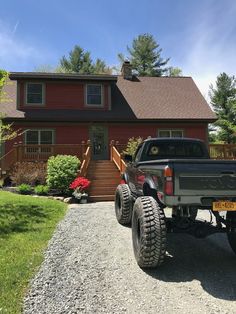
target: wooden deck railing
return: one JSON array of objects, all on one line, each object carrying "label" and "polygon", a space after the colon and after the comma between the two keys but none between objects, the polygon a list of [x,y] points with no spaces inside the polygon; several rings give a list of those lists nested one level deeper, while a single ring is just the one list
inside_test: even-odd
[{"label": "wooden deck railing", "polygon": [[12,165],[16,162],[29,161],[47,161],[49,157],[54,156],[59,154],[66,155],[72,155],[77,156],[81,161],[89,145],[89,142],[83,142],[80,144],[56,144],[50,145],[52,144],[36,145],[27,145],[20,143],[15,143],[12,150],[11,150],[6,154],[0,158],[0,166],[2,173],[10,169]]},{"label": "wooden deck railing", "polygon": [[[73,155],[77,156],[83,161],[81,167],[81,175],[86,175],[88,165],[91,159],[91,152],[90,141],[86,142],[82,142],[81,144],[71,144],[35,145],[25,145],[21,143],[15,143],[12,149],[8,152],[4,156],[0,158],[0,166],[2,173],[10,169],[13,164],[18,161],[47,161],[49,157],[60,154]],[[209,149],[210,157],[213,159],[217,159],[236,160],[236,144],[210,144]],[[110,157],[116,165],[120,172],[124,172],[126,168],[126,165],[122,158],[122,152],[125,148],[127,144],[120,144],[119,142],[111,141],[110,148]]]},{"label": "wooden deck railing", "polygon": [[[221,159],[232,160],[236,160],[236,144],[209,144],[208,149],[209,149],[210,157],[213,159]],[[111,141],[111,157],[119,169],[120,158],[122,159],[120,156],[125,148],[127,144],[120,144],[119,142]],[[112,147],[114,147],[114,150],[112,150]]]},{"label": "wooden deck railing", "polygon": [[18,147],[18,161],[33,161],[31,160],[47,161],[50,156],[54,156],[59,154],[68,155],[73,155],[78,157],[81,158],[85,151],[87,147],[87,145],[83,144],[57,144],[51,145],[46,144],[42,145],[22,145]]},{"label": "wooden deck railing", "polygon": [[111,161],[113,161],[117,167],[121,174],[122,173],[126,170],[126,164],[122,158],[122,156],[119,152],[116,147],[118,145],[117,141],[115,145],[115,141],[111,141],[110,148],[110,155]]},{"label": "wooden deck railing", "polygon": [[209,145],[209,149],[210,157],[213,159],[222,159],[235,160],[236,158],[236,145],[234,144],[211,144]]},{"label": "wooden deck railing", "polygon": [[80,169],[79,174],[84,177],[87,175],[87,171],[91,158],[91,148],[90,143],[88,140],[89,144],[86,151],[83,156],[83,161]]}]

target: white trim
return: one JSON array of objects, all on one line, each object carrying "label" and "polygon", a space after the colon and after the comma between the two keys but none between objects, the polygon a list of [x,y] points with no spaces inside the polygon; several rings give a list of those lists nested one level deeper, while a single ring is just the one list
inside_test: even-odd
[{"label": "white trim", "polygon": [[173,138],[172,135],[172,133],[173,131],[182,132],[182,137],[184,137],[184,130],[182,129],[158,129],[158,137],[161,137],[160,134],[161,131],[168,132],[170,132],[170,136],[168,137]]},{"label": "white trim", "polygon": [[[103,84],[99,84],[89,83],[87,85],[86,83],[85,94],[85,106],[87,107],[91,107],[100,108],[104,107],[104,91]],[[87,99],[88,94],[87,91],[89,85],[91,85],[100,86],[101,88],[101,103],[99,104],[88,104]]]},{"label": "white trim", "polygon": [[[45,83],[39,82],[26,82],[25,85],[24,92],[25,90],[24,105],[29,106],[45,106]],[[28,98],[27,95],[28,97],[28,86],[29,84],[33,85],[34,84],[40,84],[42,87],[42,103],[29,103],[27,102]]]}]

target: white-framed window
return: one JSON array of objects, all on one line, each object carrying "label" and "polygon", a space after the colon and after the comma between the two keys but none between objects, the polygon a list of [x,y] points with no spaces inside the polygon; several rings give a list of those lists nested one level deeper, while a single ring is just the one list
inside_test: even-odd
[{"label": "white-framed window", "polygon": [[54,144],[54,130],[50,129],[30,129],[25,132],[25,144],[28,145],[35,145],[50,144]]},{"label": "white-framed window", "polygon": [[103,106],[103,89],[101,84],[87,84],[86,87],[86,105],[89,106],[96,106],[100,107]]},{"label": "white-framed window", "polygon": [[25,104],[28,105],[44,105],[45,92],[45,88],[43,83],[35,82],[36,83],[28,82],[25,87]]},{"label": "white-framed window", "polygon": [[162,137],[177,138],[182,138],[184,135],[184,131],[180,129],[160,129],[162,130],[158,130],[158,137]]}]

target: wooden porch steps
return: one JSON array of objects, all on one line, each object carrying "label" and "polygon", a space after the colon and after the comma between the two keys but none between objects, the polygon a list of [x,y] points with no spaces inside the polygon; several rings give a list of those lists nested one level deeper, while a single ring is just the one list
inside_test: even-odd
[{"label": "wooden porch steps", "polygon": [[98,202],[101,201],[114,201],[115,191],[117,187],[121,180],[119,171],[113,162],[109,160],[100,160],[98,161],[91,161],[88,168],[87,174],[87,178],[91,181],[91,185],[89,191],[89,197],[90,201]]}]

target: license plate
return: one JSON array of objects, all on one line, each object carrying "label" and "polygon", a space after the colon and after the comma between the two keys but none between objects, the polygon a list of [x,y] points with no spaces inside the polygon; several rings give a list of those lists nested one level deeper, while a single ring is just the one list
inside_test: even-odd
[{"label": "license plate", "polygon": [[213,211],[236,211],[236,202],[224,201],[220,201],[216,202],[213,202]]}]

